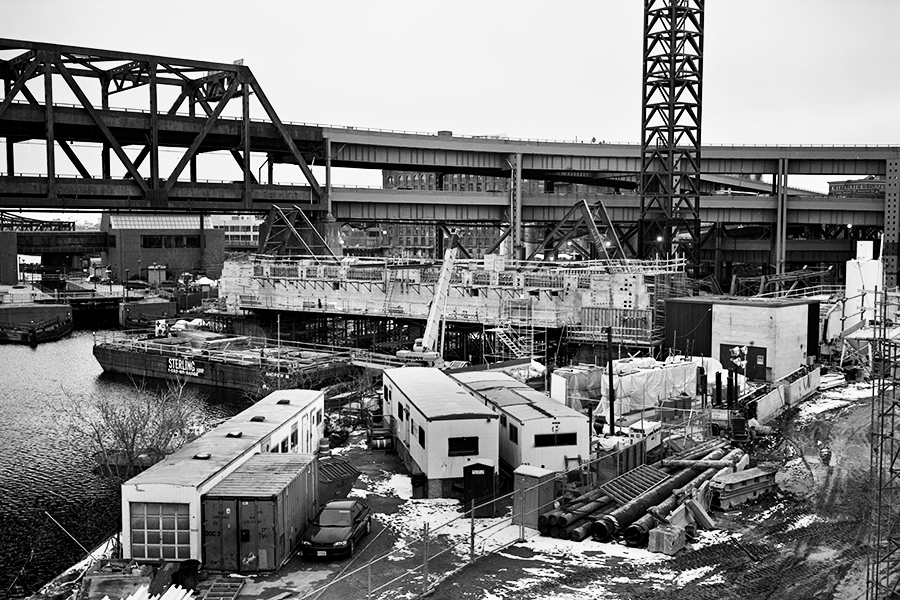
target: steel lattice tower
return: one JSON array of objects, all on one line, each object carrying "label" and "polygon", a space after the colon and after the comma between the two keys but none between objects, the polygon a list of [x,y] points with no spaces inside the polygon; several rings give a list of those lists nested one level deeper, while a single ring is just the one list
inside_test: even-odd
[{"label": "steel lattice tower", "polygon": [[699,242],[700,230],[699,205],[701,130],[702,66],[704,0],[645,0],[642,118],[642,160],[640,177],[641,209],[639,228],[639,251],[642,258],[668,257],[676,253],[683,253],[689,264],[699,267]]},{"label": "steel lattice tower", "polygon": [[878,321],[873,358],[874,367],[872,376],[876,383],[873,387],[871,414],[871,443],[870,466],[872,509],[872,520],[868,538],[869,546],[866,593],[866,600],[886,600],[900,597],[900,343],[889,335],[900,311],[900,293],[894,291],[876,292]]}]

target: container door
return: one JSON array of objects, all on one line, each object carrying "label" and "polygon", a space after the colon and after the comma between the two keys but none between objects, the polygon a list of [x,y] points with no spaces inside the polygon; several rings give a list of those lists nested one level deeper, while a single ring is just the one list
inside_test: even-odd
[{"label": "container door", "polygon": [[275,571],[282,557],[278,551],[276,532],[276,503],[270,500],[259,500],[255,502],[256,508],[256,520],[258,536],[257,541],[260,571]]},{"label": "container door", "polygon": [[237,557],[238,545],[238,534],[237,501],[229,499],[212,499],[204,499],[203,506],[203,561],[210,570],[237,571],[239,565]]},{"label": "container door", "polygon": [[255,500],[240,500],[239,558],[240,564],[237,570],[241,573],[254,573],[259,571],[259,555],[257,513]]}]

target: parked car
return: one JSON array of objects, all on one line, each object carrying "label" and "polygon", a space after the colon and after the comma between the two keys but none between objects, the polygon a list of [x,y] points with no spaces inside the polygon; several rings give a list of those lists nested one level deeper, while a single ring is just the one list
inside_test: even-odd
[{"label": "parked car", "polygon": [[357,542],[371,531],[371,512],[366,504],[359,500],[345,499],[328,501],[311,522],[301,541],[301,547],[304,558],[323,558],[339,555],[353,555]]}]

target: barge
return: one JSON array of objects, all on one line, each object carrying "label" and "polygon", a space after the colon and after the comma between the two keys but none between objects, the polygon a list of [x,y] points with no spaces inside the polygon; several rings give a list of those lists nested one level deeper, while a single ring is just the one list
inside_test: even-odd
[{"label": "barge", "polygon": [[93,354],[105,372],[133,377],[182,382],[241,391],[253,394],[283,387],[317,387],[349,375],[358,368],[354,352],[343,349],[284,342],[247,336],[237,336],[197,330],[125,332],[112,331],[95,334]]},{"label": "barge", "polygon": [[62,338],[71,333],[73,327],[72,308],[66,304],[21,303],[17,304],[0,305],[0,343],[11,343],[28,344],[34,347],[41,343],[51,342]]}]

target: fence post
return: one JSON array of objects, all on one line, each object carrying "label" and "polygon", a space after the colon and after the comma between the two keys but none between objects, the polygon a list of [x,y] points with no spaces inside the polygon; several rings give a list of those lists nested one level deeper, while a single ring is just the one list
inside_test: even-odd
[{"label": "fence post", "polygon": [[429,584],[428,559],[428,552],[429,550],[428,545],[429,525],[426,521],[424,525],[423,538],[424,554],[423,563],[423,581],[422,592],[423,596],[428,590]]},{"label": "fence post", "polygon": [[474,505],[475,503],[473,499],[471,506],[470,534],[470,562],[475,562],[475,522]]},{"label": "fence post", "polygon": [[525,488],[520,488],[517,492],[519,496],[521,510],[519,530],[519,537],[518,542],[525,542],[525,535],[524,531],[525,527],[524,523],[525,519],[526,512],[525,499]]}]

